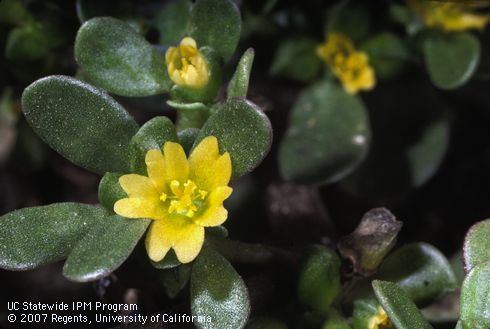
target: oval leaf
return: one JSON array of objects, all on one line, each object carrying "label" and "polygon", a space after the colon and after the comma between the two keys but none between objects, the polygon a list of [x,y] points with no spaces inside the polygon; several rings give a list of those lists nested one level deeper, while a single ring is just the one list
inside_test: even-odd
[{"label": "oval leaf", "polygon": [[64,276],[74,281],[82,282],[91,281],[104,277],[119,267],[129,256],[150,223],[150,220],[136,219],[129,219],[115,215],[102,217],[97,224],[78,242],[70,253],[64,265],[63,270]]},{"label": "oval leaf", "polygon": [[462,328],[465,329],[486,329],[490,328],[490,309],[489,305],[490,287],[490,262],[487,262],[476,265],[468,274],[463,283],[461,291],[461,309],[460,313]]},{"label": "oval leaf", "polygon": [[127,172],[129,168],[128,149],[130,140],[137,130],[137,125],[130,115],[111,97],[97,89],[76,79],[64,76],[51,76],[39,80],[27,87],[22,96],[22,106],[26,119],[33,129],[46,143],[63,156],[74,163],[91,171],[101,174],[108,172]]},{"label": "oval leaf", "polygon": [[104,218],[104,210],[98,207],[74,203],[59,203],[46,206],[34,207],[17,210],[0,217],[0,268],[11,270],[26,270],[34,268],[66,258],[72,249],[97,222]]},{"label": "oval leaf", "polygon": [[248,90],[250,75],[255,54],[253,48],[248,48],[242,56],[237,66],[234,74],[228,85],[227,92],[227,97],[229,98],[240,97],[245,98],[247,94]]},{"label": "oval leaf", "polygon": [[395,325],[397,329],[411,329],[415,328],[420,329],[432,329],[432,327],[408,296],[403,289],[401,289],[396,283],[375,280],[372,284],[377,298],[380,303],[383,307],[391,321]]},{"label": "oval leaf", "polygon": [[280,146],[279,155],[279,167],[282,175],[285,179],[301,183],[326,183],[338,181],[347,175],[359,165],[367,153],[370,137],[370,131],[367,112],[361,101],[356,97],[349,95],[339,86],[331,82],[323,82],[308,88],[302,93],[293,107],[290,119],[290,125]]},{"label": "oval leaf", "polygon": [[326,314],[331,304],[340,290],[340,260],[337,254],[322,246],[313,246],[309,252],[307,258],[300,271],[298,286],[298,294],[299,300],[313,309]]},{"label": "oval leaf", "polygon": [[444,294],[454,290],[457,286],[457,281],[453,271],[446,257],[437,248],[425,243],[415,243],[401,247],[387,257],[381,265],[377,278],[392,281],[397,283],[417,305],[427,305]]},{"label": "oval leaf", "polygon": [[472,268],[480,263],[486,262],[490,262],[490,219],[488,219],[477,223],[472,226],[468,232],[465,238],[463,249],[463,259],[466,272],[469,272]]},{"label": "oval leaf", "polygon": [[234,2],[227,0],[197,0],[191,11],[190,19],[189,32],[190,36],[195,39],[199,47],[208,46],[212,48],[219,53],[222,58],[226,61],[233,55],[239,40],[241,31],[241,20],[240,13]]},{"label": "oval leaf", "polygon": [[91,82],[112,93],[124,96],[147,96],[167,92],[171,86],[163,56],[128,24],[115,18],[105,17],[98,17],[85,22],[78,32],[75,43],[75,58],[78,63]]},{"label": "oval leaf", "polygon": [[152,149],[156,149],[161,150],[166,141],[178,142],[178,138],[172,121],[166,117],[157,117],[146,122],[134,136],[131,140],[130,146],[131,162],[131,171],[147,176],[145,158],[147,152]]},{"label": "oval leaf", "polygon": [[204,316],[212,318],[210,322],[198,322],[194,324],[200,329],[218,329],[229,328],[240,329],[244,327],[247,321],[250,311],[250,305],[247,288],[242,279],[225,258],[210,248],[204,248],[194,263],[191,276],[191,306],[192,314],[196,316]]},{"label": "oval leaf", "polygon": [[220,152],[229,152],[231,157],[232,162],[233,178],[237,178],[249,172],[259,165],[269,151],[272,141],[272,128],[269,120],[257,106],[249,101],[240,99],[231,99],[219,105],[216,111],[208,120],[201,130],[195,141],[194,148],[207,136],[215,136],[219,142]]},{"label": "oval leaf", "polygon": [[462,33],[444,34],[440,33],[436,34],[431,34],[424,43],[424,55],[428,72],[432,81],[437,87],[448,90],[458,88],[467,82],[473,75],[478,65],[480,58],[480,45],[478,39],[470,33]]}]

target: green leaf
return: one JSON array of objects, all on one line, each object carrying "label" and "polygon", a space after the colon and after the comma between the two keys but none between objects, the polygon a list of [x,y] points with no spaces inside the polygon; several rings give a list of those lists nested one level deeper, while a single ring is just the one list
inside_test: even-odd
[{"label": "green leaf", "polygon": [[271,125],[267,117],[258,106],[247,100],[239,99],[231,99],[217,105],[216,110],[211,116],[202,128],[196,139],[194,146],[195,148],[206,136],[215,136],[219,142],[220,152],[229,152],[231,157],[232,162],[233,178],[237,178],[249,172],[259,165],[269,151],[272,140],[272,130]]},{"label": "green leaf", "polygon": [[241,27],[241,19],[239,10],[233,2],[229,0],[197,0],[192,9],[190,17],[189,34],[196,40],[198,47],[209,46],[219,53],[222,58],[226,61],[233,55],[240,37]]},{"label": "green leaf", "polygon": [[423,316],[414,303],[410,299],[403,289],[401,289],[396,283],[375,280],[372,284],[377,298],[380,303],[397,329],[411,329],[415,328],[420,329],[431,329],[433,328]]},{"label": "green leaf", "polygon": [[440,34],[432,34],[424,41],[424,55],[428,72],[433,83],[439,88],[449,90],[460,87],[466,83],[473,75],[477,67],[480,60],[480,44],[477,38],[470,33],[466,32],[464,33]]},{"label": "green leaf", "polygon": [[377,277],[378,279],[396,282],[416,304],[421,306],[429,304],[436,299],[449,292],[454,290],[457,286],[457,281],[453,271],[447,259],[441,252],[431,245],[424,243],[416,243],[406,245],[398,249],[388,256],[381,265]]},{"label": "green leaf", "polygon": [[490,262],[477,264],[468,274],[463,283],[461,291],[461,305],[460,318],[463,329],[486,329],[490,328],[490,308],[489,304],[490,288]]},{"label": "green leaf", "polygon": [[162,150],[163,146],[167,141],[178,142],[177,135],[172,121],[166,117],[156,117],[145,123],[133,137],[130,144],[131,166],[131,172],[147,175],[145,159],[147,152],[152,149]]},{"label": "green leaf", "polygon": [[194,324],[200,329],[218,329],[229,328],[240,329],[244,327],[247,321],[250,311],[250,305],[247,288],[242,279],[225,258],[210,248],[204,248],[194,262],[191,277],[191,311],[194,316],[204,316],[212,318],[210,322],[198,322]]},{"label": "green leaf", "polygon": [[102,178],[99,184],[98,193],[99,203],[106,208],[109,212],[114,212],[113,207],[116,202],[121,199],[127,197],[126,192],[122,188],[119,183],[119,178],[123,174],[111,173],[106,173]]},{"label": "green leaf", "polygon": [[173,299],[183,290],[189,281],[192,267],[190,264],[182,264],[180,266],[162,271],[158,275],[159,280],[163,286],[168,297]]},{"label": "green leaf", "polygon": [[8,213],[0,218],[0,268],[11,270],[26,270],[31,269],[66,258],[72,249],[87,233],[96,223],[104,218],[104,210],[98,207],[74,203],[59,203],[51,205],[21,209]]},{"label": "green leaf", "polygon": [[163,56],[127,23],[113,18],[105,17],[98,17],[85,22],[79,30],[75,42],[75,57],[81,68],[93,83],[109,92],[124,96],[146,96],[168,92],[172,84],[169,78]]},{"label": "green leaf", "polygon": [[317,41],[306,36],[295,36],[285,40],[279,45],[271,65],[269,73],[274,76],[283,77],[303,82],[307,82],[315,78],[322,66],[319,58],[316,54]]},{"label": "green leaf", "polygon": [[481,221],[473,225],[469,230],[466,235],[463,247],[463,259],[465,270],[467,273],[475,266],[481,263],[490,262],[490,219],[486,219],[488,220]]},{"label": "green leaf", "polygon": [[458,321],[456,325],[455,329],[463,329],[463,327],[461,321]]},{"label": "green leaf", "polygon": [[299,276],[298,287],[298,297],[301,302],[315,310],[325,314],[328,310],[331,304],[340,291],[340,260],[336,253],[322,246],[313,246],[308,252],[307,258],[301,268]]},{"label": "green leaf", "polygon": [[279,153],[279,168],[282,175],[285,179],[300,183],[326,183],[335,182],[343,178],[354,170],[364,158],[368,149],[370,138],[370,131],[367,112],[359,98],[349,95],[339,86],[332,82],[321,82],[305,89],[294,104],[290,117],[290,125],[280,146]]},{"label": "green leaf", "polygon": [[187,34],[190,16],[190,12],[192,4],[189,0],[175,0],[165,5],[158,13],[154,19],[153,23],[160,33],[160,37],[159,39],[161,44],[178,44]]},{"label": "green leaf", "polygon": [[407,46],[405,44],[396,34],[389,32],[383,32],[373,36],[368,39],[361,45],[360,49],[368,54],[369,58],[369,62],[374,68],[376,76],[381,79],[388,79],[393,77],[399,73],[406,66],[407,62],[410,58],[410,53]]},{"label": "green leaf", "polygon": [[253,48],[248,48],[242,56],[237,66],[234,74],[231,80],[228,85],[227,93],[227,97],[230,98],[238,97],[245,98],[247,94],[248,90],[250,75],[255,54]]},{"label": "green leaf", "polygon": [[45,31],[39,23],[32,23],[23,26],[17,27],[11,30],[8,36],[5,48],[5,57],[10,60],[25,61],[32,61],[47,56],[49,49],[49,45],[47,42],[48,37],[45,33]]},{"label": "green leaf", "polygon": [[27,87],[22,96],[23,111],[28,122],[36,133],[57,152],[74,163],[91,171],[101,174],[108,172],[129,172],[129,166],[128,149],[130,140],[137,130],[137,125],[132,118],[114,99],[97,89],[76,79],[64,76],[51,76],[39,80]]},{"label": "green leaf", "polygon": [[150,223],[150,220],[144,219],[130,219],[115,215],[102,217],[74,247],[70,253],[64,265],[63,270],[64,276],[74,281],[80,282],[84,282],[96,280],[108,275],[120,266],[130,255],[143,234]]}]

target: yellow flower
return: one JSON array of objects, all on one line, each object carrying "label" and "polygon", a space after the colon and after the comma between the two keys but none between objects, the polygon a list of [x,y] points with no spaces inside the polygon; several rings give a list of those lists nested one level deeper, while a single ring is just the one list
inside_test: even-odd
[{"label": "yellow flower", "polygon": [[473,4],[452,2],[439,2],[423,0],[409,0],[410,6],[420,15],[426,26],[430,27],[439,28],[447,32],[468,30],[469,29],[482,29],[487,25],[490,20],[490,15],[486,14],[479,14],[472,11],[473,8],[479,7]]},{"label": "yellow flower", "polygon": [[387,315],[385,311],[382,307],[379,307],[378,310],[377,314],[370,318],[368,325],[368,329],[389,329],[394,328],[394,327]]},{"label": "yellow flower", "polygon": [[328,64],[332,66],[337,63],[341,62],[355,50],[354,46],[351,40],[346,36],[341,33],[333,32],[328,34],[324,43],[318,46],[316,50],[318,56],[322,59]]},{"label": "yellow flower", "polygon": [[154,149],[147,152],[145,160],[149,177],[135,174],[124,175],[120,177],[119,183],[129,197],[117,201],[114,206],[114,211],[121,216],[131,218],[147,218],[153,220],[146,237],[146,248],[150,259],[156,262],[162,260],[170,249],[174,250],[179,261],[183,263],[191,262],[200,253],[204,240],[204,227],[208,227],[221,225],[227,218],[228,212],[223,206],[223,201],[231,195],[233,189],[228,186],[231,175],[231,161],[229,153],[219,154],[218,141],[214,136],[208,136],[195,148],[187,160],[182,145],[167,141],[163,147],[163,153],[159,150]]},{"label": "yellow flower", "polygon": [[376,81],[374,71],[369,64],[367,54],[360,52],[355,52],[350,55],[342,62],[332,67],[333,72],[340,80],[345,90],[351,94],[355,94],[361,90],[371,90],[375,85]]},{"label": "yellow flower", "polygon": [[209,79],[209,72],[207,62],[197,48],[196,41],[190,37],[186,37],[181,40],[179,47],[169,47],[165,56],[169,77],[174,83],[180,86],[185,86],[193,88],[200,88],[206,85]]},{"label": "yellow flower", "polygon": [[317,47],[317,55],[328,64],[332,72],[341,82],[345,90],[351,94],[355,94],[361,90],[369,90],[373,88],[376,82],[374,70],[369,64],[369,60],[367,54],[356,50],[351,40],[343,34],[334,32],[328,35],[325,42]]}]

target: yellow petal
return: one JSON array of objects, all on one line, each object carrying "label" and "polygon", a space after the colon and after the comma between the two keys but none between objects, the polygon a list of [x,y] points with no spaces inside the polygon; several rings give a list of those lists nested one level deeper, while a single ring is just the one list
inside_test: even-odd
[{"label": "yellow petal", "polygon": [[226,186],[230,180],[232,167],[229,153],[226,152],[220,157],[217,138],[213,136],[209,136],[204,138],[193,151],[189,158],[190,170],[190,179],[196,182],[200,189],[211,191],[220,186]]},{"label": "yellow petal", "polygon": [[227,218],[228,214],[227,210],[223,206],[223,202],[230,196],[232,192],[232,188],[227,186],[220,186],[211,192],[207,199],[207,207],[205,211],[201,214],[193,218],[195,223],[206,227],[217,226],[222,224]]},{"label": "yellow petal", "polygon": [[197,48],[197,44],[195,40],[193,38],[189,37],[186,37],[182,39],[180,43],[180,46],[185,46],[195,48]]},{"label": "yellow petal", "polygon": [[178,260],[182,263],[188,263],[194,260],[197,256],[201,250],[204,242],[204,228],[201,226],[193,224],[186,226],[185,230],[180,238],[173,247]]},{"label": "yellow petal", "polygon": [[160,150],[149,150],[146,155],[145,160],[147,167],[147,171],[148,175],[156,189],[160,192],[166,192],[165,175],[165,160],[163,155]]},{"label": "yellow petal", "polygon": [[167,65],[170,63],[172,63],[178,56],[178,51],[176,47],[169,47],[166,52],[165,57]]},{"label": "yellow petal", "polygon": [[166,142],[164,146],[164,153],[165,163],[166,177],[167,181],[177,180],[182,182],[187,180],[189,175],[189,164],[187,160],[186,155],[181,145],[177,143],[171,142]]},{"label": "yellow petal", "polygon": [[160,202],[158,198],[125,198],[117,201],[114,205],[114,209],[115,213],[121,216],[129,218],[141,218],[158,219],[162,219],[166,217],[166,213],[162,207],[160,206]]},{"label": "yellow petal", "polygon": [[162,225],[163,221],[153,221],[147,233],[145,243],[148,255],[151,260],[155,262],[161,261],[165,256],[171,247],[171,245],[163,238],[165,234],[165,227],[166,226]]},{"label": "yellow petal", "polygon": [[129,197],[153,197],[159,194],[152,182],[148,177],[140,175],[134,174],[127,174],[129,175],[124,175],[119,178],[119,182],[124,191],[128,194]]},{"label": "yellow petal", "polygon": [[146,245],[149,256],[152,260],[157,261],[163,259],[169,248],[173,248],[179,261],[183,263],[187,263],[193,260],[198,254],[202,247],[204,240],[204,228],[195,224],[187,218],[178,217],[155,221],[151,226],[146,239]]}]

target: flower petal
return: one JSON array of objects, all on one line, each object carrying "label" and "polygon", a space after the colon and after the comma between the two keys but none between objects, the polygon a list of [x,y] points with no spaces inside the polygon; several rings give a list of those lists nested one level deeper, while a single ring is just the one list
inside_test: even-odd
[{"label": "flower petal", "polygon": [[181,237],[173,247],[176,254],[178,260],[182,263],[188,263],[194,260],[197,256],[201,250],[204,242],[204,228],[201,226],[193,224],[189,224],[185,229],[185,233],[182,234]]},{"label": "flower petal", "polygon": [[230,196],[232,192],[232,188],[227,186],[221,186],[212,191],[208,197],[207,202],[208,202],[208,206],[204,212],[194,218],[194,222],[199,225],[207,227],[221,225],[227,218],[228,214],[227,210],[223,206],[223,202]]},{"label": "flower petal", "polygon": [[147,166],[147,171],[148,175],[156,189],[160,192],[166,192],[165,175],[165,158],[160,150],[151,150],[146,153],[145,162]]},{"label": "flower petal", "polygon": [[177,217],[154,221],[151,226],[146,239],[146,245],[149,256],[154,262],[163,259],[169,248],[173,248],[179,261],[183,263],[187,263],[193,260],[197,256],[201,249],[204,241],[204,228],[193,223],[190,219],[181,216]]},{"label": "flower petal", "polygon": [[129,175],[124,175],[119,178],[119,183],[123,189],[128,195],[130,197],[154,197],[158,195],[158,193],[154,186],[152,182],[148,177],[140,175],[134,174],[127,174]]},{"label": "flower petal", "polygon": [[165,162],[166,178],[168,182],[175,180],[182,182],[186,181],[189,175],[189,164],[187,160],[186,155],[181,145],[177,143],[171,142],[166,142],[164,145],[164,154]]},{"label": "flower petal", "polygon": [[165,225],[163,225],[163,221],[158,220],[152,222],[148,231],[146,237],[145,243],[148,255],[151,260],[155,262],[161,261],[165,256],[172,246],[163,238],[165,235]]},{"label": "flower petal", "polygon": [[118,200],[114,205],[114,209],[115,213],[121,216],[129,218],[141,218],[158,219],[162,219],[166,217],[166,213],[162,208],[158,199],[156,198],[135,198],[126,198]]},{"label": "flower petal", "polygon": [[196,182],[200,189],[211,191],[220,186],[225,186],[228,184],[231,177],[231,168],[232,170],[230,155],[226,152],[220,156],[217,137],[212,136],[208,136],[201,141],[193,151],[189,158],[190,170],[190,179]]}]

